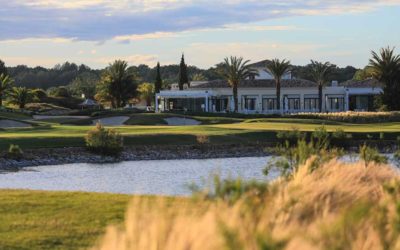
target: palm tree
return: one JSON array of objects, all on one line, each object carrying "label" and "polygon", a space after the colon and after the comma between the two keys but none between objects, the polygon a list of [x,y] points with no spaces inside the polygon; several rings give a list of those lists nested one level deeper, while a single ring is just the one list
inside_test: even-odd
[{"label": "palm tree", "polygon": [[394,48],[387,47],[380,50],[379,54],[373,51],[372,52],[372,57],[369,62],[369,66],[371,67],[372,71],[372,76],[379,81],[384,84],[383,102],[389,109],[396,110],[400,109],[400,98],[399,94],[400,90],[400,55],[394,55]]},{"label": "palm tree", "polygon": [[138,86],[138,90],[141,99],[146,101],[146,106],[151,106],[152,101],[154,97],[155,91],[154,85],[150,83],[144,83]]},{"label": "palm tree", "polygon": [[220,67],[219,73],[227,80],[233,91],[234,103],[234,112],[238,112],[238,87],[239,83],[252,75],[257,75],[257,71],[249,67],[248,63],[250,62],[249,60],[243,61],[243,57],[236,57],[232,56],[229,58],[225,58],[223,63]]},{"label": "palm tree", "polygon": [[31,101],[33,96],[31,90],[30,90],[25,87],[13,87],[9,94],[10,102],[13,104],[18,105],[20,109],[23,109],[27,103]]},{"label": "palm tree", "polygon": [[284,58],[281,62],[279,59],[273,59],[271,62],[266,65],[266,68],[269,73],[274,77],[276,85],[276,91],[277,105],[277,109],[280,110],[281,108],[280,102],[281,84],[282,77],[290,71],[290,61],[285,59]]},{"label": "palm tree", "polygon": [[122,107],[126,105],[128,101],[136,95],[136,90],[135,75],[129,70],[127,61],[116,60],[114,63],[109,65],[102,77],[97,87],[96,99],[103,101],[110,102],[113,108],[118,108]]},{"label": "palm tree", "polygon": [[323,95],[322,90],[323,92],[323,88],[328,81],[328,78],[331,73],[334,66],[329,62],[322,63],[322,62],[315,61],[311,60],[310,68],[310,72],[313,79],[317,84],[318,86],[319,107],[319,111],[322,112],[322,107]]},{"label": "palm tree", "polygon": [[207,79],[204,75],[200,73],[195,73],[197,74],[192,75],[191,79],[193,80],[191,81],[207,81]]},{"label": "palm tree", "polygon": [[2,105],[3,98],[7,92],[11,89],[13,82],[13,81],[8,75],[2,74],[0,76],[0,108]]}]

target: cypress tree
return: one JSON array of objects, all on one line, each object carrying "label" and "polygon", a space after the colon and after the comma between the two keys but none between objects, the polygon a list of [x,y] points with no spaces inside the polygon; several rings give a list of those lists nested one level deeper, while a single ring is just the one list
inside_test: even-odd
[{"label": "cypress tree", "polygon": [[180,61],[179,76],[179,83],[178,81],[179,86],[179,90],[183,90],[184,83],[185,84],[189,84],[189,81],[187,71],[187,65],[185,63],[184,54],[182,54],[181,63]]},{"label": "cypress tree", "polygon": [[162,87],[162,80],[160,70],[160,64],[158,61],[157,66],[157,73],[155,83],[155,93],[160,93],[160,91]]},{"label": "cypress tree", "polygon": [[8,74],[7,69],[4,62],[0,59],[0,75],[2,74],[6,75]]}]

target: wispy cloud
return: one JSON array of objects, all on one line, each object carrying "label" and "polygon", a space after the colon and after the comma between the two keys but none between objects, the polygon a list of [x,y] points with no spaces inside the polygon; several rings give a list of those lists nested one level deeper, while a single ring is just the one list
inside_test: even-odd
[{"label": "wispy cloud", "polygon": [[[248,23],[289,16],[308,15],[340,14],[369,11],[381,6],[400,5],[400,0],[266,0],[262,1],[248,0],[128,0],[121,1],[109,0],[69,0],[65,1],[53,0],[19,0],[9,1],[1,0],[0,21],[0,40],[10,40],[32,38],[54,38],[61,37],[71,39],[94,41],[103,41],[115,38],[123,42],[147,39],[165,38],[180,32],[197,29],[203,29],[224,28],[236,25],[240,27]],[[253,29],[266,30],[270,28],[276,30],[288,28],[283,26],[267,27],[253,27]]]},{"label": "wispy cloud", "polygon": [[155,39],[170,38],[179,36],[179,33],[177,32],[153,32],[155,33],[139,34],[117,36],[112,39],[118,42],[123,42],[138,41],[142,40]]},{"label": "wispy cloud", "polygon": [[141,54],[143,55],[136,54],[138,55],[118,56],[120,57],[113,56],[97,58],[94,58],[89,61],[91,61],[95,63],[102,64],[106,65],[113,61],[117,59],[127,61],[129,64],[134,65],[145,64],[151,66],[155,66],[157,63],[158,59],[157,55],[145,54]]}]

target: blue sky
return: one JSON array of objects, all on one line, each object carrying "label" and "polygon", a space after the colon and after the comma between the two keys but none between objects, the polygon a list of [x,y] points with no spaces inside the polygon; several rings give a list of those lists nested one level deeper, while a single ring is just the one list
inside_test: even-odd
[{"label": "blue sky", "polygon": [[116,59],[123,59],[134,65],[143,63],[154,66],[158,60],[163,64],[178,63],[182,52],[186,54],[186,59],[189,64],[207,68],[223,60],[224,57],[232,55],[242,56],[253,61],[275,58],[287,58],[297,65],[307,64],[310,59],[329,61],[341,66],[351,65],[362,67],[367,65],[371,50],[377,50],[384,46],[395,46],[400,53],[400,33],[398,27],[400,20],[400,0],[262,0],[222,0],[216,1],[204,0],[39,0],[0,0],[0,58],[8,65],[24,64],[31,66],[39,65],[49,67],[65,61],[84,63],[94,68],[101,68]]}]

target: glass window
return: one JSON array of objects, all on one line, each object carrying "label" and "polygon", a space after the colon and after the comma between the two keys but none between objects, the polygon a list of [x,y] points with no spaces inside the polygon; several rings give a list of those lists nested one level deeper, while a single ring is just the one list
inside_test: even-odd
[{"label": "glass window", "polygon": [[328,103],[329,107],[328,108],[332,111],[343,111],[344,109],[344,98],[342,97],[329,97],[328,99]]},{"label": "glass window", "polygon": [[263,98],[262,102],[263,108],[263,110],[276,110],[277,108],[277,102],[276,98]]},{"label": "glass window", "polygon": [[307,110],[315,110],[319,109],[319,99],[317,98],[305,98],[304,101],[304,109]]},{"label": "glass window", "polygon": [[356,99],[356,106],[357,110],[368,110],[368,96],[357,96]]},{"label": "glass window", "polygon": [[300,98],[288,98],[288,109],[291,110],[299,110],[300,108]]},{"label": "glass window", "polygon": [[212,100],[213,110],[217,112],[223,112],[228,110],[229,108],[228,103],[229,105],[229,97],[221,97]]},{"label": "glass window", "polygon": [[247,95],[244,99],[244,109],[249,110],[256,110],[256,104],[257,98],[255,97],[247,97]]}]

